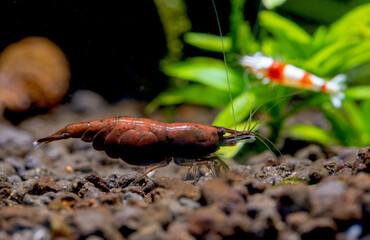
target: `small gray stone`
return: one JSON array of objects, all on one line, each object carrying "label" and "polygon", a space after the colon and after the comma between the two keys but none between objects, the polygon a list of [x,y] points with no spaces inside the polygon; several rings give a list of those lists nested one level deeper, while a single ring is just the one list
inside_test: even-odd
[{"label": "small gray stone", "polygon": [[40,160],[39,157],[38,157],[34,155],[28,155],[27,157],[26,155],[25,162],[25,168],[28,169],[40,168],[41,166],[42,165]]},{"label": "small gray stone", "polygon": [[16,172],[13,166],[6,162],[0,162],[0,173],[2,173],[8,176],[13,175],[16,173]]}]

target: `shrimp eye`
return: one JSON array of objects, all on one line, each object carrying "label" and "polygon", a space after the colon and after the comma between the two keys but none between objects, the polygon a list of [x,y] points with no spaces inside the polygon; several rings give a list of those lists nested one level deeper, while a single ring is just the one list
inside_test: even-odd
[{"label": "shrimp eye", "polygon": [[220,128],[220,130],[219,128],[217,132],[219,136],[220,134],[221,136],[225,134],[226,134],[226,129],[224,128]]}]

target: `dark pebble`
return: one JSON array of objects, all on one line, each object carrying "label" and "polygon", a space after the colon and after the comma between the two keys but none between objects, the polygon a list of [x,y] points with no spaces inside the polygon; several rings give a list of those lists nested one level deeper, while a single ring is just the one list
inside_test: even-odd
[{"label": "dark pebble", "polygon": [[69,192],[59,192],[55,194],[54,199],[50,202],[49,207],[50,210],[54,210],[58,211],[63,209],[71,211],[80,199],[76,194]]},{"label": "dark pebble", "polygon": [[64,156],[68,156],[67,150],[63,146],[59,145],[50,145],[45,149],[46,157],[52,161],[56,161],[58,160]]},{"label": "dark pebble", "polygon": [[260,181],[255,180],[257,179],[253,179],[251,180],[247,180],[244,184],[246,187],[248,191],[248,194],[251,195],[258,193],[262,193],[265,189],[271,186],[272,185],[268,183],[264,183]]},{"label": "dark pebble", "polygon": [[246,212],[249,217],[253,219],[257,218],[260,215],[265,211],[275,210],[276,208],[276,201],[269,197],[266,197],[262,194],[255,194],[249,197],[248,196],[248,201],[246,209]]},{"label": "dark pebble", "polygon": [[134,207],[128,206],[130,207],[121,208],[114,212],[115,224],[115,225],[119,230],[124,237],[127,237],[132,233],[139,229],[142,224],[141,223],[142,221],[146,216],[143,208]]},{"label": "dark pebble", "polygon": [[112,239],[119,240],[124,238],[119,231],[115,228],[114,219],[110,212],[104,208],[93,208],[95,209],[77,210],[75,216],[74,214],[74,219],[80,234],[80,239],[86,239],[87,237],[96,236],[102,237],[104,239]]},{"label": "dark pebble", "polygon": [[97,174],[92,173],[92,174],[87,175],[85,179],[90,182],[94,184],[94,186],[104,192],[109,192],[109,189],[108,184],[104,179],[99,176],[95,175]]},{"label": "dark pebble", "polygon": [[22,179],[26,180],[36,178],[40,178],[51,175],[49,169],[43,168],[44,169],[36,168],[35,169],[31,169],[24,171],[18,174],[20,175]]},{"label": "dark pebble", "polygon": [[50,230],[45,227],[36,227],[38,228],[30,229],[24,229],[13,234],[12,237],[14,239],[23,239],[42,240],[50,240],[52,239],[51,235],[49,231]]},{"label": "dark pebble", "polygon": [[23,172],[27,169],[25,169],[24,160],[20,157],[14,156],[10,156],[5,158],[4,162],[10,165],[16,170],[18,174]]},{"label": "dark pebble", "polygon": [[32,193],[37,187],[37,181],[34,179],[30,179],[18,184],[12,188],[12,193],[11,199],[17,202],[21,202],[23,198],[26,193]]},{"label": "dark pebble", "polygon": [[76,194],[78,194],[78,193],[84,185],[84,184],[88,182],[84,177],[79,177],[74,180],[73,181],[70,185],[66,190],[72,192]]},{"label": "dark pebble", "polygon": [[181,204],[190,210],[194,210],[200,208],[201,206],[199,202],[193,200],[188,198],[183,197],[179,199],[179,203]]},{"label": "dark pebble", "polygon": [[57,192],[62,188],[51,178],[47,177],[43,177],[37,181],[37,185],[36,189],[33,190],[34,193],[37,194],[41,195],[47,192]]},{"label": "dark pebble", "polygon": [[[125,187],[132,187],[132,182],[142,175],[140,172],[134,170],[130,170],[125,174],[117,177],[117,185],[124,188]],[[135,185],[141,187],[144,192],[147,193],[148,193],[155,188],[155,184],[154,184],[153,180],[152,180],[146,176],[137,182]]]},{"label": "dark pebble", "polygon": [[370,147],[364,147],[360,149],[357,156],[356,161],[353,166],[355,172],[361,172],[361,171],[365,172],[370,173]]},{"label": "dark pebble", "polygon": [[168,228],[164,236],[163,237],[164,240],[195,240],[194,236],[193,236],[189,233],[187,228],[187,224],[182,222],[173,222]]},{"label": "dark pebble", "polygon": [[0,172],[0,188],[11,188],[13,184],[12,185],[12,181],[7,177],[7,175],[2,172]]},{"label": "dark pebble", "polygon": [[272,198],[277,200],[277,208],[284,221],[286,216],[292,213],[301,211],[310,212],[311,208],[311,204],[309,194],[309,188],[306,184],[300,183],[302,184],[286,184],[278,186],[279,187],[269,189],[266,193],[267,195],[272,197]]},{"label": "dark pebble", "polygon": [[296,231],[300,234],[302,240],[317,239],[326,239],[333,240],[335,239],[335,235],[337,228],[335,222],[330,218],[312,218],[308,213],[304,212],[299,212],[291,214],[287,217],[287,223]]},{"label": "dark pebble", "polygon": [[9,181],[13,183],[21,183],[22,181],[21,177],[18,175],[12,175],[8,177]]},{"label": "dark pebble", "polygon": [[0,188],[0,209],[5,207],[7,204],[8,200],[11,195],[11,189],[7,188]]},{"label": "dark pebble", "polygon": [[99,202],[104,205],[115,206],[121,206],[123,201],[124,197],[122,193],[110,193],[103,195],[98,198]]},{"label": "dark pebble", "polygon": [[86,182],[80,190],[79,189],[78,196],[81,198],[98,198],[103,195],[103,192],[99,191],[101,190],[97,188],[92,183],[88,182],[87,183]]},{"label": "dark pebble", "polygon": [[54,197],[55,193],[51,192],[47,192],[49,193],[46,193],[41,196],[37,195],[25,194],[24,198],[23,196],[22,204],[27,205],[41,207],[46,206],[51,202]]},{"label": "dark pebble", "polygon": [[209,207],[204,207],[200,209],[196,210],[191,214],[188,225],[188,231],[194,236],[198,239],[220,239],[224,236],[230,236],[234,234],[234,230],[230,225],[226,214],[214,205]]},{"label": "dark pebble", "polygon": [[18,233],[20,229],[31,229],[31,228],[35,229],[42,226],[46,226],[48,219],[44,211],[40,211],[40,209],[31,207],[13,207],[11,208],[5,208],[0,210],[0,228],[8,232],[6,233],[13,234]]},{"label": "dark pebble", "polygon": [[312,161],[315,161],[319,159],[323,159],[325,158],[325,154],[324,154],[319,146],[315,145],[310,145],[305,148],[301,149],[300,150],[296,152],[295,157],[299,159],[308,159]]},{"label": "dark pebble", "polygon": [[31,169],[40,168],[42,165],[40,160],[39,157],[38,157],[34,155],[27,155],[25,158],[25,168],[27,169]]},{"label": "dark pebble", "polygon": [[229,213],[238,207],[238,205],[243,205],[244,201],[243,197],[237,192],[233,190],[230,186],[224,183],[219,179],[213,179],[206,182],[201,188],[202,197],[208,205],[216,204],[218,206],[226,212]]},{"label": "dark pebble", "polygon": [[200,198],[200,194],[198,188],[193,185],[187,183],[178,178],[174,178],[163,177],[155,179],[155,183],[157,187],[163,188],[166,190],[167,196],[176,199],[183,197],[190,198],[194,200],[198,200]]},{"label": "dark pebble", "polygon": [[165,233],[163,229],[159,224],[153,223],[152,224],[143,226],[134,233],[129,236],[128,239],[129,240],[156,240],[163,239],[164,237],[164,233]]},{"label": "dark pebble", "polygon": [[253,238],[253,234],[251,231],[252,225],[252,221],[247,215],[238,213],[234,213],[229,217],[228,221],[230,225],[233,229],[235,233],[233,237],[235,239],[251,239]]},{"label": "dark pebble", "polygon": [[326,211],[326,209],[330,208],[334,203],[336,200],[343,197],[345,193],[346,189],[346,187],[342,182],[338,181],[327,181],[329,182],[324,182],[319,184],[316,189],[313,190],[310,196],[311,201],[313,208],[313,213],[315,214],[319,214]]},{"label": "dark pebble", "polygon": [[133,192],[128,192],[123,195],[123,199],[122,201],[123,205],[146,205],[143,196],[137,193]]}]

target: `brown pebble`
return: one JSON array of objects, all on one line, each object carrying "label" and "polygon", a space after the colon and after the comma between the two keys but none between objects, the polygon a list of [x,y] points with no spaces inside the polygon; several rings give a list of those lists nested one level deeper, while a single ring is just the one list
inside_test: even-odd
[{"label": "brown pebble", "polygon": [[354,173],[361,172],[361,171],[369,173],[370,171],[370,147],[364,147],[359,150],[358,155],[356,159],[356,161],[353,166],[353,169]]},{"label": "brown pebble", "polygon": [[135,232],[130,235],[129,239],[134,240],[144,240],[142,239],[149,240],[156,240],[163,239],[164,237],[164,231],[162,227],[158,224],[157,223],[153,223],[149,225],[146,225],[138,229],[139,230]]},{"label": "brown pebble", "polygon": [[287,216],[287,223],[292,229],[300,234],[302,239],[335,239],[335,235],[337,228],[335,222],[331,218],[323,217],[317,218],[313,218],[306,212],[297,212],[291,214]]},{"label": "brown pebble", "polygon": [[61,188],[61,186],[56,183],[52,178],[46,177],[41,177],[37,182],[37,186],[35,190],[33,191],[37,194],[41,194],[40,195],[50,191],[54,192],[58,192]]},{"label": "brown pebble", "polygon": [[208,205],[215,204],[219,206],[222,209],[227,212],[232,212],[237,206],[242,204],[245,202],[243,198],[239,193],[235,191],[229,186],[223,182],[219,179],[214,179],[207,181],[203,186],[202,184],[201,190],[202,196]]},{"label": "brown pebble", "polygon": [[109,192],[109,188],[107,182],[101,177],[93,173],[86,177],[86,180],[94,184],[94,186],[104,192]]},{"label": "brown pebble", "polygon": [[306,184],[300,183],[295,184],[286,184],[280,185],[275,188],[268,189],[265,193],[273,199],[277,199],[276,206],[283,220],[284,220],[287,215],[293,212],[304,211],[310,211],[311,208],[310,195],[309,196],[310,188]]},{"label": "brown pebble", "polygon": [[106,208],[98,207],[100,208],[89,209],[77,210],[75,216],[74,214],[74,219],[80,234],[80,239],[84,239],[89,236],[96,235],[103,237],[105,239],[115,239],[117,240],[124,239],[120,232],[115,227],[114,223],[114,219],[111,213]]},{"label": "brown pebble", "polygon": [[50,210],[60,210],[65,209],[71,211],[76,204],[80,199],[76,194],[69,192],[60,192],[56,194],[55,199],[52,200],[49,204],[49,206],[48,206]]},{"label": "brown pebble", "polygon": [[215,205],[208,207],[204,207],[197,210],[192,214],[189,220],[189,224],[188,228],[189,232],[197,238],[202,239],[219,239],[223,236],[228,236],[233,235],[234,231],[229,224],[228,221],[227,215],[222,211]]},{"label": "brown pebble", "polygon": [[195,240],[195,238],[188,232],[187,228],[187,224],[183,223],[175,222],[171,224],[170,223],[168,230],[167,228],[166,235],[162,238],[165,240]]},{"label": "brown pebble", "polygon": [[195,200],[199,200],[200,196],[199,190],[194,186],[190,184],[185,182],[178,178],[174,178],[163,177],[155,179],[155,183],[158,187],[166,189],[166,192],[174,198],[179,199],[177,198],[184,197],[189,198]]},{"label": "brown pebble", "polygon": [[39,225],[47,225],[47,216],[46,211],[42,211],[38,208],[31,207],[27,207],[23,206],[24,207],[7,207],[0,210],[0,229],[4,230],[13,231],[16,229],[20,229],[33,228]]}]

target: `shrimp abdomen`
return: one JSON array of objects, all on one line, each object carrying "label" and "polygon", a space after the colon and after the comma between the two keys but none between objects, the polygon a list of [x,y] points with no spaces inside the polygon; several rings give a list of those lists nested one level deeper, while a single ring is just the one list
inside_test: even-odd
[{"label": "shrimp abdomen", "polygon": [[41,138],[37,140],[33,143],[33,145],[36,149],[48,143],[59,140],[71,138],[80,138],[84,141],[89,142],[91,142],[93,138],[98,131],[97,129],[95,130],[91,128],[91,122],[93,122],[92,126],[97,127],[97,125],[96,121],[92,121],[90,122],[83,122],[70,124],[59,130],[53,134],[47,137]]}]

